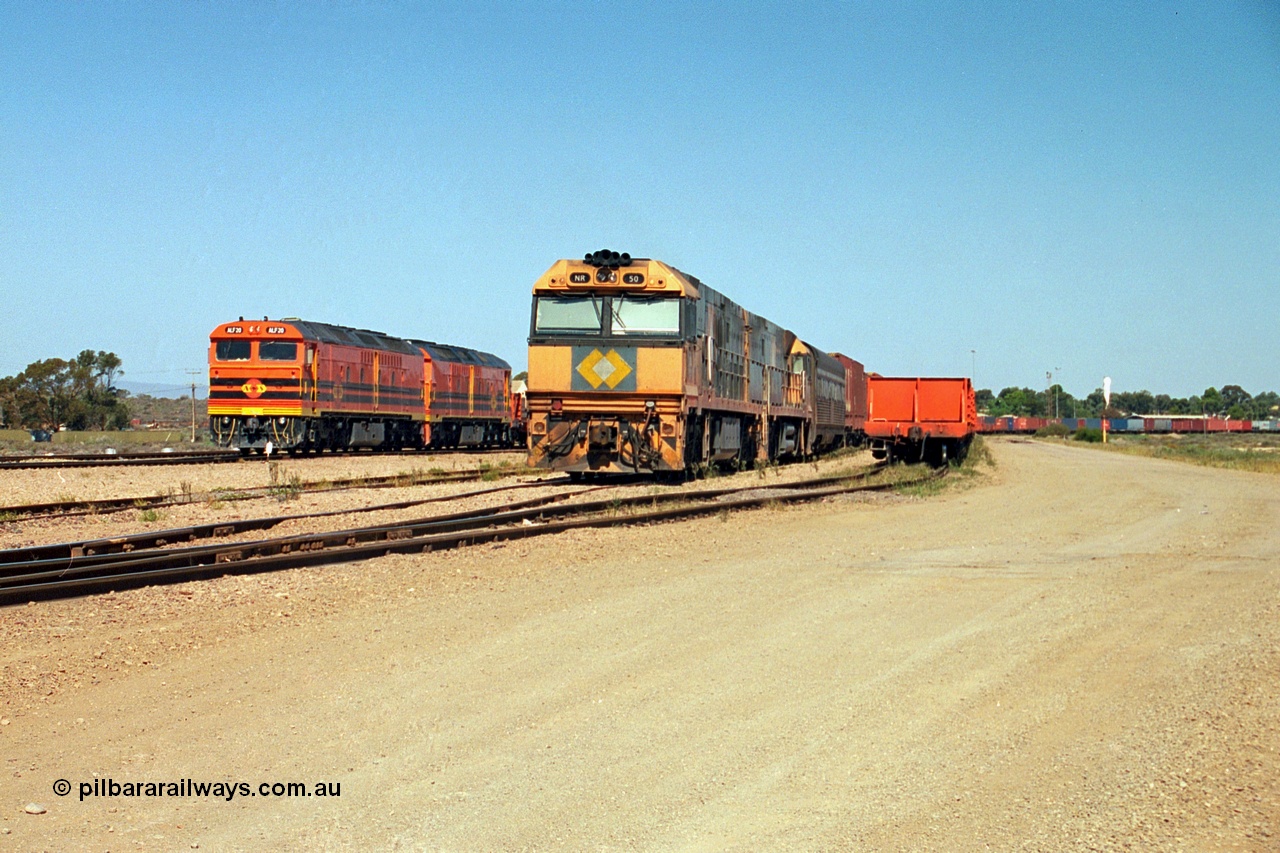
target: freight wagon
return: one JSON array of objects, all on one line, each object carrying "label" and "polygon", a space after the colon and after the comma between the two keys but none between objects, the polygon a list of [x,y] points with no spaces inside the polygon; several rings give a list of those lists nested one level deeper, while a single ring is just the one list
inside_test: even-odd
[{"label": "freight wagon", "polygon": [[962,458],[966,452],[978,425],[972,385],[968,378],[945,378],[885,377],[872,373],[867,376],[868,413],[865,429],[874,457],[909,461],[923,461],[939,467],[952,458]]},{"label": "freight wagon", "polygon": [[1050,424],[1061,424],[1071,431],[1079,429],[1101,430],[1105,422],[1107,432],[1124,434],[1143,433],[1151,434],[1170,433],[1214,433],[1276,430],[1276,422],[1234,420],[1219,418],[1075,418],[1047,419],[1034,417],[982,416],[978,419],[977,430],[982,433],[1010,433],[1031,434]]}]

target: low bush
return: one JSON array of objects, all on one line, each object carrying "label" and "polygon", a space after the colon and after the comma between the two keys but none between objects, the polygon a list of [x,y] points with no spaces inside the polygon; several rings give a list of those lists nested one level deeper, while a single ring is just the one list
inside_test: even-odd
[{"label": "low bush", "polygon": [[1087,428],[1081,427],[1075,431],[1072,437],[1074,440],[1092,443],[1098,443],[1102,442],[1102,433],[1101,429],[1095,428]]}]

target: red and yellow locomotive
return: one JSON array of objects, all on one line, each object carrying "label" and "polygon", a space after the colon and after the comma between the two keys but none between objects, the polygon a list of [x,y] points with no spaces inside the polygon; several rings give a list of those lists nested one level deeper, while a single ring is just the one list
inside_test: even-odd
[{"label": "red and yellow locomotive", "polygon": [[394,449],[508,445],[512,437],[511,367],[499,357],[470,349],[298,319],[265,320],[220,324],[211,334],[209,353],[209,409],[211,438],[219,445],[238,448],[242,453],[265,452],[268,447],[291,452],[367,448]]}]

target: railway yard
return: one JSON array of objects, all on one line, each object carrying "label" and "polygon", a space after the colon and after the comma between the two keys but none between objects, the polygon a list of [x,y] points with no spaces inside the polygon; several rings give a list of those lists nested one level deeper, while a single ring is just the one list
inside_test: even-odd
[{"label": "railway yard", "polygon": [[[520,453],[338,456],[181,465],[0,470],[0,549],[53,560],[41,547],[73,542],[56,572],[67,577],[94,556],[136,559],[160,547],[223,554],[197,580],[0,605],[0,850],[581,850],[1280,850],[1280,490],[1274,475],[1220,470],[1029,439],[997,438],[944,482],[915,467],[877,471],[868,452],[669,486],[643,482],[569,484],[562,475],[531,476]],[[85,797],[83,782],[340,783],[340,797]],[[219,576],[254,552],[325,555],[323,563]],[[689,507],[698,515],[642,524],[557,530],[589,503],[601,525]],[[17,504],[62,504],[32,517]],[[70,780],[70,796],[52,792],[57,779]],[[370,559],[342,559],[366,545]],[[85,504],[124,499],[123,509]]]}]

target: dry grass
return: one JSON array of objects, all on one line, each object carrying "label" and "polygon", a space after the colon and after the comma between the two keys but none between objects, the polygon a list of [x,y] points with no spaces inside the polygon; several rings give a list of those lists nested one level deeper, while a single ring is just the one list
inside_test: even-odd
[{"label": "dry grass", "polygon": [[1093,445],[1114,452],[1185,462],[1202,466],[1280,475],[1280,434],[1245,434],[1228,434],[1112,437],[1106,445]]},{"label": "dry grass", "polygon": [[102,431],[67,431],[54,433],[51,442],[34,443],[28,430],[8,429],[0,431],[0,452],[15,453],[76,452],[100,452],[108,448],[135,450],[168,448],[186,449],[210,447],[206,430],[197,430],[197,443],[190,442],[190,429]]}]

